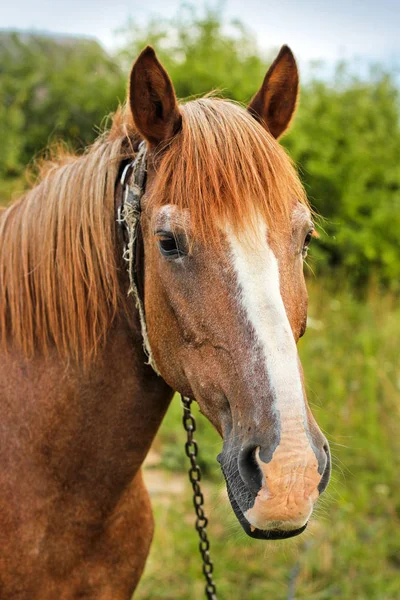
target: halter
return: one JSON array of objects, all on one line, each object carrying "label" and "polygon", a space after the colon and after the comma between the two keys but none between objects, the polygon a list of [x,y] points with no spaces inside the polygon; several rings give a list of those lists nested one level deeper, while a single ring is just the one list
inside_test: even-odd
[{"label": "halter", "polygon": [[[128,264],[128,271],[130,284],[128,294],[133,294],[139,313],[144,352],[148,359],[148,363],[159,376],[159,373],[152,354],[147,332],[143,299],[140,288],[140,275],[137,262],[138,250],[138,235],[140,228],[141,200],[145,192],[147,176],[147,153],[146,144],[142,140],[134,160],[126,165],[123,170],[120,181],[122,189],[122,197],[117,209],[117,222],[119,226],[124,244],[123,251],[123,258]],[[183,409],[183,425],[187,435],[187,441],[185,445],[185,451],[190,461],[190,467],[188,472],[193,491],[193,500],[196,516],[195,526],[199,536],[199,550],[202,558],[203,566],[202,570],[206,581],[205,593],[207,600],[216,600],[216,587],[213,580],[213,565],[209,552],[210,545],[206,529],[208,521],[203,509],[204,498],[200,488],[201,471],[197,461],[198,445],[193,435],[196,430],[196,424],[195,419],[190,410],[192,399],[181,396]]]},{"label": "halter", "polygon": [[140,224],[141,206],[141,200],[144,194],[147,178],[147,152],[146,145],[143,140],[133,161],[124,167],[120,181],[122,188],[122,198],[117,210],[117,223],[119,224],[124,242],[123,257],[128,264],[128,271],[130,284],[128,294],[132,294],[139,312],[144,351],[147,357],[147,362],[159,376],[159,373],[152,354],[148,338],[143,300],[139,290],[139,276],[137,266],[137,241]]}]

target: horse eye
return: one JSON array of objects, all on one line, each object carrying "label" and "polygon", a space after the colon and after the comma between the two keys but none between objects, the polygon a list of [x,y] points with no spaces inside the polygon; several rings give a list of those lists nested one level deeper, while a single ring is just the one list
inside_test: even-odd
[{"label": "horse eye", "polygon": [[163,235],[159,237],[158,243],[161,254],[166,257],[171,258],[178,258],[186,254],[178,238],[172,235],[163,234]]},{"label": "horse eye", "polygon": [[302,253],[304,257],[307,255],[307,252],[310,244],[312,240],[314,230],[310,230],[307,234],[305,238],[302,250]]}]

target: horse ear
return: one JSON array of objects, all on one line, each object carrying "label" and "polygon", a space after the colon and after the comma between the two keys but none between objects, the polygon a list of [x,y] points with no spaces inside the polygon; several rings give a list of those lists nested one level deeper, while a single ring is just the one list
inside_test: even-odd
[{"label": "horse ear", "polygon": [[129,104],[137,130],[151,145],[155,146],[171,138],[181,127],[181,117],[172,83],[166,71],[158,60],[152,47],[148,46],[141,53],[134,64],[130,75],[129,88]]},{"label": "horse ear", "polygon": [[292,52],[288,46],[283,45],[277,57],[269,69],[265,77],[261,87],[249,104],[248,109],[255,117],[259,121],[267,127],[273,137],[278,138],[287,129],[295,111],[298,94],[299,82],[298,70],[295,59]]}]

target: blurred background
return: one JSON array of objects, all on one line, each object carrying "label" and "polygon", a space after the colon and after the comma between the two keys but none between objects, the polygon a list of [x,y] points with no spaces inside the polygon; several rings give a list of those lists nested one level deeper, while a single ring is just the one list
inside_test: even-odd
[{"label": "blurred background", "polygon": [[[306,533],[292,541],[268,543],[247,538],[231,512],[216,459],[221,443],[207,422],[199,415],[198,433],[219,598],[249,599],[400,599],[400,372],[399,363],[400,329],[400,34],[400,4],[398,0],[358,0],[329,3],[314,0],[248,1],[231,0],[207,6],[157,0],[152,2],[89,0],[38,0],[34,3],[18,0],[2,6],[0,38],[0,204],[7,204],[23,191],[35,170],[35,162],[49,144],[60,141],[80,152],[110,123],[107,116],[124,100],[127,79],[132,62],[144,45],[152,44],[171,76],[180,99],[215,89],[235,100],[247,102],[258,88],[273,57],[283,43],[289,44],[298,59],[302,83],[300,103],[294,126],[282,142],[297,164],[313,208],[319,213],[318,228],[321,238],[313,243],[306,268],[310,299],[308,332],[300,344],[310,406],[331,443],[334,468],[332,480]],[[180,401],[175,398],[147,461],[146,474],[156,516],[156,534],[144,576],[135,599],[204,598],[185,456]]]}]

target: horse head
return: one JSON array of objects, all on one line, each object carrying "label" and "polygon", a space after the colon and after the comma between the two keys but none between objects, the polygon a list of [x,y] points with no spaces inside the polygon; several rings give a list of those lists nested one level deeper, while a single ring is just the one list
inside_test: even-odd
[{"label": "horse head", "polygon": [[314,232],[312,215],[296,172],[277,139],[287,129],[296,107],[298,91],[298,70],[290,49],[284,46],[264,78],[263,84],[246,109],[233,102],[210,97],[178,104],[171,80],[151,48],[144,49],[131,70],[128,103],[137,131],[147,144],[148,173],[140,221],[143,255],[143,298],[147,348],[161,377],[175,390],[197,400],[201,410],[223,438],[223,449],[218,458],[224,475],[232,507],[245,531],[253,537],[274,539],[290,537],[304,531],[316,501],[326,487],[330,476],[330,449],[309,408],[296,344],[306,330],[307,296],[302,264]]}]

